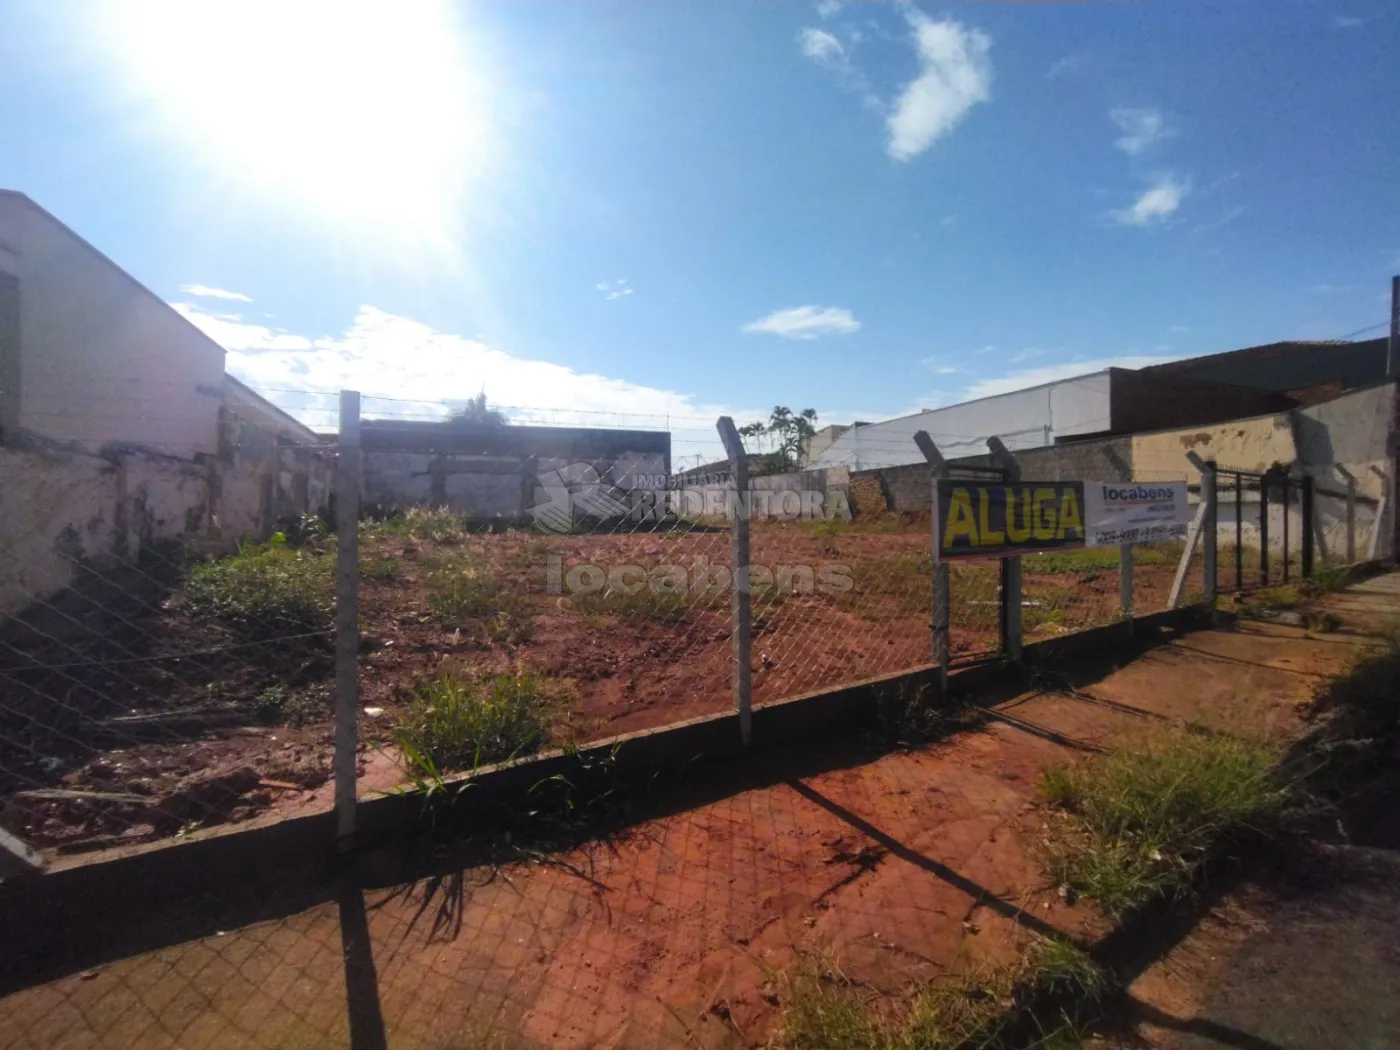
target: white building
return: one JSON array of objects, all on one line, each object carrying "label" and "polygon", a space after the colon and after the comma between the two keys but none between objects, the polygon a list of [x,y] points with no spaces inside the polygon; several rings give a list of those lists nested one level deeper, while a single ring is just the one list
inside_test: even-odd
[{"label": "white building", "polygon": [[319,441],[309,429],[224,373],[225,350],[51,214],[20,193],[0,189],[0,612],[64,587],[76,565],[131,558],[156,541],[225,542],[270,532],[277,521],[323,507],[328,496],[330,462],[313,447]]},{"label": "white building", "polygon": [[1111,424],[1111,369],[1079,377],[957,404],[849,429],[810,462],[809,467],[846,466],[854,471],[924,462],[912,439],[915,432],[925,430],[947,458],[984,454],[988,436],[999,436],[1011,450],[1049,445],[1057,438],[1107,431]]},{"label": "white building", "polygon": [[848,429],[809,462],[809,468],[844,466],[854,471],[924,463],[912,437],[918,430],[926,431],[945,456],[950,459],[985,454],[987,438],[997,435],[1011,451],[1047,446],[1066,438],[1161,429],[1173,426],[1204,424],[1290,408],[1297,402],[1278,392],[1206,381],[1190,376],[1147,370],[1111,369]]}]

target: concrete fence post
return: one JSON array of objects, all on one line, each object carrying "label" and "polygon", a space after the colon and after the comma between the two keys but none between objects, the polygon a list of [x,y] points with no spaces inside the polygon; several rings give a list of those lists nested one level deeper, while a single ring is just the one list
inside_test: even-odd
[{"label": "concrete fence post", "polygon": [[1338,464],[1333,467],[1345,482],[1345,558],[1348,565],[1355,564],[1357,559],[1356,528],[1357,487],[1355,475],[1343,465]]},{"label": "concrete fence post", "polygon": [[338,848],[349,850],[356,828],[356,793],[359,629],[358,622],[358,525],[361,481],[360,394],[354,390],[340,392],[340,424],[335,485],[337,539],[336,622],[336,678],[334,748],[334,791]]},{"label": "concrete fence post", "polygon": [[[1381,485],[1381,496],[1375,510],[1372,530],[1369,538],[1367,552],[1367,561],[1374,561],[1386,552],[1386,548],[1381,545],[1382,534],[1389,534],[1385,527],[1387,523],[1387,512],[1391,509],[1392,489],[1390,474],[1372,464],[1371,470],[1379,478]],[[1400,400],[1400,388],[1397,388],[1397,400]],[[1397,552],[1391,551],[1392,556]]]},{"label": "concrete fence post", "polygon": [[749,523],[750,495],[748,491],[748,468],[746,452],[732,418],[725,415],[718,420],[719,433],[730,460],[735,490],[730,512],[732,547],[731,630],[732,688],[735,708],[739,715],[742,742],[745,747],[750,746],[752,734],[751,695],[751,602],[749,579]]},{"label": "concrete fence post", "polygon": [[[1004,651],[1009,659],[1019,662],[1022,657],[1022,560],[1020,556],[1001,558],[1002,570],[1002,640]],[[1004,472],[1008,483],[1021,481],[1020,465],[998,436],[986,439],[993,463]]]},{"label": "concrete fence post", "polygon": [[1180,599],[1190,558],[1197,542],[1201,544],[1203,556],[1203,575],[1204,599],[1207,605],[1214,607],[1218,594],[1217,564],[1218,542],[1218,512],[1217,473],[1215,461],[1205,461],[1195,451],[1187,451],[1187,458],[1200,474],[1200,502],[1193,528],[1188,534],[1187,544],[1169,599],[1169,608],[1175,608]]},{"label": "concrete fence post", "polygon": [[950,613],[950,576],[948,563],[939,559],[939,530],[937,492],[939,480],[947,478],[949,474],[947,463],[928,434],[922,430],[914,433],[914,441],[931,467],[931,533],[932,579],[931,610],[932,658],[936,668],[938,701],[942,704],[947,701],[950,654],[949,633]]}]

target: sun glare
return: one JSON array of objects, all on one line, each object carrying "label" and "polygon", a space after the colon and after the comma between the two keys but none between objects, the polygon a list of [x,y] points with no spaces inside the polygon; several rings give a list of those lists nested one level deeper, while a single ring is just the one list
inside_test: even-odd
[{"label": "sun glare", "polygon": [[325,213],[328,219],[398,227],[399,233],[439,234],[469,182],[480,173],[488,152],[488,114],[484,89],[465,53],[462,30],[447,3],[434,0],[116,0],[107,39],[115,43],[132,89],[184,138],[205,152],[225,176]]}]

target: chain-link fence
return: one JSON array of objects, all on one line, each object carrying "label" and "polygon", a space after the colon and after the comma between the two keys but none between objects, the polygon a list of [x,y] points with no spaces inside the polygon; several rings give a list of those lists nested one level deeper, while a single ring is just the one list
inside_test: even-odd
[{"label": "chain-link fence", "polygon": [[[880,470],[800,468],[761,450],[728,455],[712,420],[639,416],[625,421],[521,409],[476,419],[457,404],[366,399],[363,412],[357,566],[357,772],[360,796],[421,783],[421,778],[929,667],[935,659],[931,468],[916,466],[903,482]],[[295,445],[240,424],[227,427],[216,448],[87,448],[55,441],[2,450],[9,505],[24,507],[23,523],[6,531],[5,619],[0,625],[0,774],[4,828],[34,848],[62,854],[139,843],[251,817],[317,811],[331,805],[337,548],[331,496],[335,438]],[[1219,468],[1212,487],[1198,474],[1134,470],[1132,483],[1187,482],[1197,519],[1185,540],[1051,551],[1020,557],[1019,640],[1039,642],[1207,598],[1205,496],[1214,490],[1219,589],[1300,579],[1315,547],[1319,565],[1362,560],[1377,544],[1384,502],[1346,488]],[[995,558],[949,564],[948,653],[951,666],[996,656],[1007,648],[1006,561]],[[736,578],[748,580],[748,629],[737,643]],[[301,405],[331,431],[339,421],[324,399]],[[913,440],[866,455],[910,460]],[[958,477],[995,477],[998,468],[953,466]],[[739,519],[747,560],[736,574]],[[734,484],[737,469],[749,474],[741,500]]]},{"label": "chain-link fence", "polygon": [[37,438],[0,448],[6,511],[0,555],[0,824],[35,848],[63,854],[135,844],[313,803],[330,767],[332,581],[335,563],[312,509],[328,497],[333,450],[313,444],[285,447],[250,428],[233,428],[217,446],[89,446]]},{"label": "chain-link fence", "polygon": [[[904,474],[774,461],[772,449],[726,450],[714,420],[510,410],[508,422],[455,404],[364,398],[362,418],[339,437],[284,439],[232,424],[212,445],[88,449],[65,441],[0,447],[7,520],[0,542],[0,825],[60,870],[84,852],[95,870],[160,842],[327,812],[336,804],[335,755],[351,770],[349,807],[398,791],[438,792],[456,775],[494,763],[911,672],[928,673],[935,658],[934,470],[903,445],[864,452],[909,463]],[[869,896],[860,883],[906,840],[971,873],[996,853],[1017,784],[1035,783],[1034,763],[979,775],[973,789],[916,750],[812,777],[804,764],[683,811],[637,818],[638,798],[611,798],[605,826],[633,829],[600,842],[571,807],[590,805],[572,774],[541,775],[505,833],[474,829],[464,844],[440,834],[425,857],[375,859],[334,893],[305,894],[301,869],[230,888],[191,863],[190,882],[218,886],[207,901],[132,921],[117,890],[49,957],[0,966],[0,1046],[748,1045],[769,1037],[792,993],[782,973],[835,943],[863,982],[927,980],[957,964],[934,936],[905,938],[953,914],[1017,929],[1058,900],[1006,906],[973,880],[896,882]],[[1223,470],[1126,473],[1119,482],[1186,482],[1195,521],[1185,539],[1021,556],[947,563],[950,666],[1212,597],[1207,565],[1226,591],[1237,573],[1272,583],[1305,571],[1304,543],[1315,545],[1318,564],[1364,560],[1388,519],[1381,499],[1341,485],[1311,486]],[[1006,478],[1013,468],[952,465],[956,478]],[[355,702],[337,724],[336,694],[348,666]],[[315,394],[320,431],[350,423]],[[198,886],[170,887],[186,903]]]}]

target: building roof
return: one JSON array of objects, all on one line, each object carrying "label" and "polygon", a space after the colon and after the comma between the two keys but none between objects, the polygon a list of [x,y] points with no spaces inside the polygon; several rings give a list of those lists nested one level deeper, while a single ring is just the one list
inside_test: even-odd
[{"label": "building roof", "polygon": [[[272,419],[277,427],[302,444],[316,444],[323,440],[313,430],[242,382],[231,375],[225,373],[225,403],[240,402],[252,407],[258,412]],[[258,422],[254,419],[248,422]]]},{"label": "building roof", "polygon": [[1347,390],[1381,381],[1385,378],[1387,339],[1380,338],[1356,342],[1337,340],[1315,341],[1283,341],[1151,366],[1140,370],[1145,374],[1178,375],[1207,381],[1289,394],[1308,404]]}]

